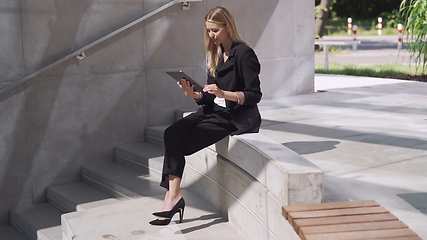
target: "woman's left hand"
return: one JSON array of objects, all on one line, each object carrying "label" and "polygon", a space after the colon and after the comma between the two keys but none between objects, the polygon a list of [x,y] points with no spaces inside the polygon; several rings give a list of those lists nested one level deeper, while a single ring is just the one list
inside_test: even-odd
[{"label": "woman's left hand", "polygon": [[225,94],[224,91],[223,91],[219,88],[218,87],[216,84],[208,84],[210,85],[205,85],[203,89],[203,91],[208,93],[213,94],[217,97],[222,98],[224,98]]}]

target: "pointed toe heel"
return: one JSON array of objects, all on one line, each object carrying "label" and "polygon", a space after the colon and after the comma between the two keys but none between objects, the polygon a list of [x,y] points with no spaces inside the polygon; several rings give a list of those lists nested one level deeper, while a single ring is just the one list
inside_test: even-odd
[{"label": "pointed toe heel", "polygon": [[181,197],[180,199],[175,205],[172,209],[171,211],[155,212],[153,214],[154,216],[162,218],[166,218],[161,220],[159,219],[157,219],[150,222],[150,224],[155,225],[168,225],[173,217],[178,211],[179,215],[179,222],[182,223],[183,217],[184,216],[185,202],[183,198]]},{"label": "pointed toe heel", "polygon": [[168,225],[171,221],[170,217],[169,219],[161,219],[163,220],[157,219],[153,220],[149,222],[151,225],[162,226]]}]

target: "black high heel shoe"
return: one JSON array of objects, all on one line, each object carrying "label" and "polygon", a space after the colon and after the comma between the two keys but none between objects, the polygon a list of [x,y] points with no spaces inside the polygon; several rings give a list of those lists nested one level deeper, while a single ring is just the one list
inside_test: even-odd
[{"label": "black high heel shoe", "polygon": [[149,222],[152,225],[157,225],[159,226],[164,225],[168,225],[171,221],[171,219],[170,218],[166,219],[162,219],[164,220],[156,219]]},{"label": "black high heel shoe", "polygon": [[181,223],[183,218],[185,206],[185,202],[183,198],[181,196],[181,198],[172,209],[171,211],[156,212],[152,215],[162,218],[166,218],[164,219],[158,219],[151,221],[150,222],[151,225],[168,225],[174,216],[178,211],[180,219],[180,223]]}]

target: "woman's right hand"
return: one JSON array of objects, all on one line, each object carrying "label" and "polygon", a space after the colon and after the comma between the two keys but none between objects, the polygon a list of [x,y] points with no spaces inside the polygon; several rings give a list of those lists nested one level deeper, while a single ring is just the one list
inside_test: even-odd
[{"label": "woman's right hand", "polygon": [[184,78],[182,78],[180,82],[179,80],[177,83],[180,88],[184,91],[184,95],[188,97],[191,97],[193,95],[194,87],[195,86],[191,85],[190,81],[189,81]]},{"label": "woman's right hand", "polygon": [[184,78],[182,78],[180,83],[179,80],[177,83],[180,88],[184,91],[184,95],[190,98],[196,99],[200,99],[202,94],[194,92],[194,87],[189,81]]}]

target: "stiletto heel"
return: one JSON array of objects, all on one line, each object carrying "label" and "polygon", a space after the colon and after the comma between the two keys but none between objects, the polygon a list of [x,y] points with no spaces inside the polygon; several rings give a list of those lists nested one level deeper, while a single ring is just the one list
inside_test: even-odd
[{"label": "stiletto heel", "polygon": [[156,212],[152,215],[162,218],[166,218],[161,220],[159,219],[158,219],[148,222],[152,225],[168,225],[174,216],[178,211],[180,219],[180,223],[182,222],[184,214],[185,202],[183,198],[181,197],[180,199],[175,205],[172,209],[171,211]]},{"label": "stiletto heel", "polygon": [[180,218],[180,222],[181,224],[183,219],[184,213],[184,208],[186,207],[183,207],[179,213]]}]

